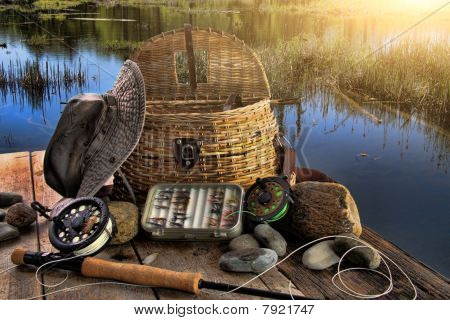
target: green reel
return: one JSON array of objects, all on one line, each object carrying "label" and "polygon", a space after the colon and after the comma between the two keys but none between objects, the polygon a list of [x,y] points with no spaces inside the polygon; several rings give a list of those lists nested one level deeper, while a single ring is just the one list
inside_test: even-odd
[{"label": "green reel", "polygon": [[262,179],[258,178],[255,183],[248,190],[245,195],[245,208],[248,219],[254,222],[260,223],[264,221],[269,222],[274,222],[279,220],[285,216],[289,210],[289,206],[292,201],[290,193],[290,186],[286,179],[281,177],[269,177]]}]

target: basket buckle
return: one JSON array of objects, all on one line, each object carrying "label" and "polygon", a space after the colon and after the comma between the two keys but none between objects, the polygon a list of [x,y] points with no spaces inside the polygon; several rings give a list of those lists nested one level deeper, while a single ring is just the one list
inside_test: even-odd
[{"label": "basket buckle", "polygon": [[190,169],[197,163],[199,159],[200,149],[202,144],[201,140],[193,138],[178,138],[174,140],[174,155],[177,163],[184,169]]}]

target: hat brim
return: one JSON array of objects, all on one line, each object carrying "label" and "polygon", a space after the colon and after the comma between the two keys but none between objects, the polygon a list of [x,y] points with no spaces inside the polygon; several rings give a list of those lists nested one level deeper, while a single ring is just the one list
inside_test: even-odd
[{"label": "hat brim", "polygon": [[122,164],[130,155],[138,143],[143,129],[145,117],[145,86],[143,76],[137,64],[130,60],[127,60],[119,72],[111,94],[115,96],[117,103],[117,109],[116,120],[113,125],[104,141],[100,150],[84,169],[82,175],[82,180],[77,195],[79,197],[94,196],[112,175],[119,169]]}]

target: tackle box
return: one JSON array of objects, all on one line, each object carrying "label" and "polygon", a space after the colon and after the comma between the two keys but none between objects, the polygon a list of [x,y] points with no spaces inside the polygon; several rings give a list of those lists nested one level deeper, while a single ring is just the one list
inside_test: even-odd
[{"label": "tackle box", "polygon": [[186,183],[178,184],[162,183],[155,185],[150,189],[142,215],[141,222],[142,228],[149,233],[151,238],[155,239],[178,240],[222,240],[231,239],[241,234],[243,226],[242,206],[243,206],[244,191],[242,187],[236,184],[228,183]]}]

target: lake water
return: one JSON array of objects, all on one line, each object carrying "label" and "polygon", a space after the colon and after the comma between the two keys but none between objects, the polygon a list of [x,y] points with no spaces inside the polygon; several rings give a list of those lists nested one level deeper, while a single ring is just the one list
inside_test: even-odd
[{"label": "lake water", "polygon": [[[449,128],[439,128],[430,123],[425,123],[408,114],[398,112],[397,108],[377,105],[364,105],[367,110],[382,120],[379,124],[353,108],[337,96],[322,89],[305,96],[300,105],[277,106],[275,111],[291,143],[295,145],[302,165],[320,169],[349,188],[358,204],[362,222],[417,258],[445,275],[450,276],[450,177],[448,173],[450,141]],[[45,149],[56,126],[65,102],[72,96],[82,92],[103,92],[111,88],[115,76],[128,52],[112,53],[102,49],[99,43],[109,40],[124,40],[141,41],[161,32],[182,27],[185,22],[204,27],[211,27],[233,33],[253,46],[269,44],[281,39],[288,39],[294,36],[311,33],[321,37],[343,36],[354,41],[378,44],[409,26],[417,17],[407,19],[379,18],[359,18],[301,14],[282,11],[276,12],[254,11],[247,1],[233,1],[226,7],[225,2],[217,1],[214,8],[171,8],[166,6],[142,7],[110,6],[97,8],[91,5],[84,5],[71,12],[93,13],[82,17],[133,19],[137,21],[124,22],[71,20],[69,15],[64,21],[39,21],[39,27],[29,21],[38,21],[36,15],[9,10],[0,13],[0,44],[6,42],[8,47],[0,50],[0,62],[5,66],[30,60],[38,60],[44,69],[47,62],[51,67],[80,66],[86,81],[51,89],[41,97],[18,90],[0,89],[0,153]],[[406,36],[448,40],[450,28],[448,16],[435,18],[421,25]],[[36,34],[46,34],[45,29],[52,34],[50,41],[40,49],[29,46],[24,40]]]}]

